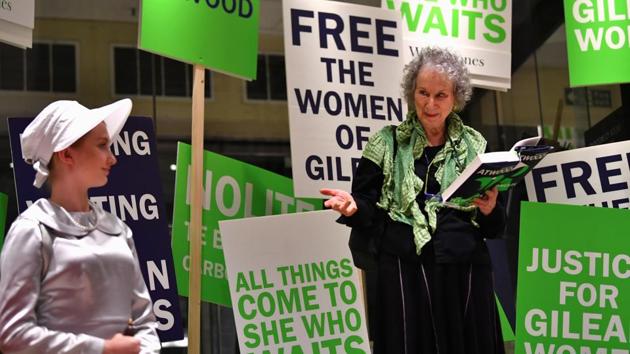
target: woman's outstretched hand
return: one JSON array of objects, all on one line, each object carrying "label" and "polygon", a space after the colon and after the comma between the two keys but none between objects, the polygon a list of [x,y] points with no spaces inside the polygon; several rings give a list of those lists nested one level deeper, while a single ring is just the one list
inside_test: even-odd
[{"label": "woman's outstretched hand", "polygon": [[496,205],[497,195],[498,197],[498,191],[496,186],[491,189],[486,191],[485,195],[481,197],[477,198],[472,203],[477,206],[482,213],[487,216],[492,212]]},{"label": "woman's outstretched hand", "polygon": [[354,199],[351,194],[343,190],[335,189],[321,188],[320,193],[327,196],[330,196],[331,198],[325,201],[324,205],[328,208],[330,208],[337,211],[343,215],[349,217],[353,215],[358,209],[357,205]]}]

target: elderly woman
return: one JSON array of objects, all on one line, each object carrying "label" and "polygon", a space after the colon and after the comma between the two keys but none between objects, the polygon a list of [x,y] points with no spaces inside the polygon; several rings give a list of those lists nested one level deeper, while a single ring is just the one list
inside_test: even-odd
[{"label": "elderly woman", "polygon": [[493,283],[489,254],[483,238],[496,237],[504,224],[503,209],[497,205],[497,190],[492,190],[469,206],[455,208],[442,204],[435,196],[446,188],[478,154],[485,152],[486,142],[479,132],[465,125],[455,111],[459,111],[470,98],[472,91],[467,71],[459,57],[446,49],[426,48],[406,68],[402,86],[408,103],[414,103],[406,120],[397,127],[394,138],[391,129],[386,127],[371,137],[356,172],[351,194],[341,190],[323,189],[322,193],[332,197],[324,204],[342,213],[342,222],[353,227],[367,227],[382,222],[376,218],[384,218],[385,230],[380,243],[377,272],[378,292],[374,345],[375,353],[471,353],[488,354],[505,352],[494,298]]}]

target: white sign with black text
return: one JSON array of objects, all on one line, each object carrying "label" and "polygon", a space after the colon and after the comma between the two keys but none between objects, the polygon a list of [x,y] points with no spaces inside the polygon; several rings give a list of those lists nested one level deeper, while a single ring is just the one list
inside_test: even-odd
[{"label": "white sign with black text", "polygon": [[525,178],[528,197],[530,201],[618,208],[630,208],[630,141],[620,142],[559,152],[547,155]]},{"label": "white sign with black text", "polygon": [[402,98],[400,85],[403,71],[402,46],[402,37],[399,18],[393,12],[372,7],[329,1],[284,0],[283,7],[285,52],[293,178],[296,197],[320,197],[319,189],[323,187],[350,189],[352,176],[369,137],[383,126],[399,124],[405,118],[407,107]]}]

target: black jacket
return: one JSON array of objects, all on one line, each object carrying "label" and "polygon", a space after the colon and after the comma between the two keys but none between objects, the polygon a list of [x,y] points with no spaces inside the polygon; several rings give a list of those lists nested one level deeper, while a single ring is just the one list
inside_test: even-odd
[{"label": "black jacket", "polygon": [[[384,212],[375,206],[379,199],[384,176],[380,167],[368,159],[362,158],[357,168],[352,186],[352,193],[359,210],[351,217],[341,217],[338,221],[354,228],[376,231],[384,226],[384,231],[377,231],[381,238],[375,242],[379,252],[389,253],[410,261],[427,261],[439,263],[490,263],[488,251],[484,241],[485,238],[495,238],[501,236],[505,224],[504,207],[499,201],[491,214],[486,216],[477,211],[476,220],[480,227],[475,226],[471,221],[472,213],[442,207],[437,214],[437,226],[430,241],[422,248],[421,257],[417,256],[411,225],[394,221]],[[429,163],[441,147],[425,148],[425,154],[415,161],[415,173],[422,179],[428,178],[427,193],[439,193],[440,187],[434,176],[435,170],[427,171]],[[420,195],[416,198],[422,211],[424,207],[424,195]]]}]

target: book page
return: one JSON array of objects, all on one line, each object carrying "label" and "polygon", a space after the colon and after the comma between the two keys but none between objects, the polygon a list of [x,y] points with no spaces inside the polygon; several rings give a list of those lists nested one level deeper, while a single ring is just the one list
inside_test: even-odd
[{"label": "book page", "polygon": [[543,136],[535,136],[537,137],[533,137],[522,139],[518,141],[514,144],[510,150],[511,151],[515,151],[518,147],[523,146],[536,146],[539,142],[542,137]]}]

